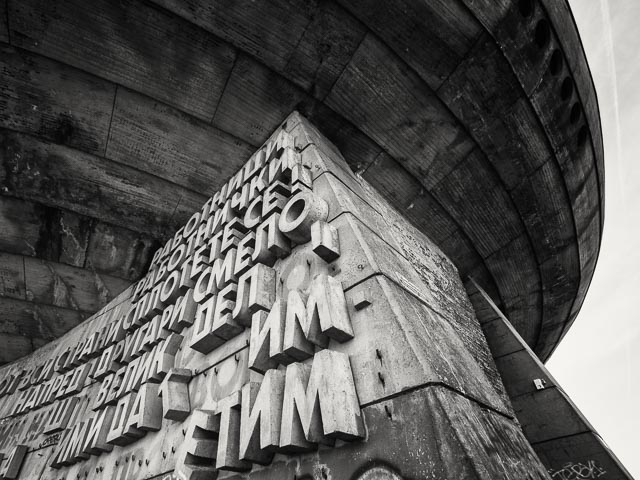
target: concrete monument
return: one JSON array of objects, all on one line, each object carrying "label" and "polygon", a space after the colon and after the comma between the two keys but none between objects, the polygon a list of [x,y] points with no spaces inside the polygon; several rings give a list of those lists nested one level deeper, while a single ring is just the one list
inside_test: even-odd
[{"label": "concrete monument", "polygon": [[3,478],[139,478],[172,477],[191,479],[232,478],[547,478],[547,473],[520,428],[473,309],[454,265],[429,238],[415,229],[367,184],[350,170],[338,150],[299,114],[294,113],[224,186],[154,255],[149,273],[101,311],[57,341],[0,371],[1,450],[5,456]]}]

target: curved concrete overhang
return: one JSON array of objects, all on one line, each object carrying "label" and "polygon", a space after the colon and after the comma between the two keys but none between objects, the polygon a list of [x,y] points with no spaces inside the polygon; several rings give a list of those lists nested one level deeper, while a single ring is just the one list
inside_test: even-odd
[{"label": "curved concrete overhang", "polygon": [[536,353],[545,360],[576,317],[593,274],[601,238],[603,218],[603,150],[596,93],[568,3],[554,0],[315,1],[99,0],[0,0],[1,83],[0,110],[2,255],[5,274],[5,295],[2,299],[4,361],[12,360],[67,330],[142,274],[154,249],[206,201],[292,111],[297,109],[335,143],[352,167],[430,237],[454,260],[463,279],[471,277],[489,294]]}]

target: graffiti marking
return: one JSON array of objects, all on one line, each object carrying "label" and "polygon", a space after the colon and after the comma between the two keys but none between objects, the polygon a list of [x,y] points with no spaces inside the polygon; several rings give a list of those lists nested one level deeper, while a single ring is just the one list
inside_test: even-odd
[{"label": "graffiti marking", "polygon": [[580,462],[576,463],[568,462],[561,468],[557,470],[549,469],[549,472],[553,480],[571,480],[594,479],[598,478],[607,473],[603,468],[599,467],[594,460],[590,460],[585,463]]}]

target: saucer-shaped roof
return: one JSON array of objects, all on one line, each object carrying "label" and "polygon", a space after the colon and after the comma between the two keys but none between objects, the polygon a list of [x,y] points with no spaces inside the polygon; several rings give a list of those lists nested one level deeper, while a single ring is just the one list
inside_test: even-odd
[{"label": "saucer-shaped roof", "polygon": [[546,359],[578,313],[593,273],[600,244],[603,218],[603,154],[597,100],[580,39],[567,3],[562,0],[433,0],[426,2],[399,0],[293,0],[283,1],[224,0],[21,0],[0,3],[0,85],[1,211],[0,262],[4,268],[3,326],[0,331],[1,361],[10,361],[57,336],[107,301],[143,272],[155,247],[202,205],[293,110],[298,110],[335,143],[352,167],[430,237],[454,260],[464,280],[470,276],[488,292],[539,357]]}]

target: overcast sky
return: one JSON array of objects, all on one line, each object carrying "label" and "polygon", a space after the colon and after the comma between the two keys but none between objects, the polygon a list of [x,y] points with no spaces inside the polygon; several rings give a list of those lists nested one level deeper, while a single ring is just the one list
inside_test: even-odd
[{"label": "overcast sky", "polygon": [[594,278],[579,316],[547,365],[557,380],[634,477],[640,479],[640,324],[640,162],[640,151],[640,32],[637,23],[640,18],[640,0],[569,0],[582,38],[598,94],[604,141],[605,167],[605,222],[603,242]]}]

